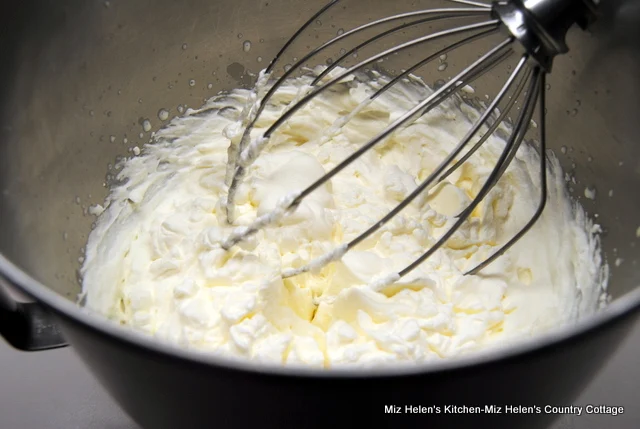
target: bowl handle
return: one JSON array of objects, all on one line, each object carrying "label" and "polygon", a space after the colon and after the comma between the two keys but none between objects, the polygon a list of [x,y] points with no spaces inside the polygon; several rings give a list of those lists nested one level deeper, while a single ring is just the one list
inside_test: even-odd
[{"label": "bowl handle", "polygon": [[10,345],[19,350],[26,351],[38,351],[58,348],[68,346],[62,334],[53,320],[48,310],[36,302],[17,302],[10,294],[6,286],[8,282],[5,278],[0,276],[0,334]]}]

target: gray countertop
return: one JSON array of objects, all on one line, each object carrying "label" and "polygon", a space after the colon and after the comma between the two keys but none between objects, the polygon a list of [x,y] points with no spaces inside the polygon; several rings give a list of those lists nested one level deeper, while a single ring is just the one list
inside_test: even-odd
[{"label": "gray countertop", "polygon": [[[58,429],[140,429],[110,398],[70,348],[43,352],[29,353],[15,351],[0,339],[0,429],[31,429],[35,428]],[[615,355],[595,378],[591,384],[576,401],[574,405],[600,404],[625,406],[624,414],[615,417],[598,415],[562,416],[551,429],[636,429],[640,420],[640,402],[638,398],[640,383],[640,372],[638,367],[640,352],[640,324],[636,324],[633,331]]]}]

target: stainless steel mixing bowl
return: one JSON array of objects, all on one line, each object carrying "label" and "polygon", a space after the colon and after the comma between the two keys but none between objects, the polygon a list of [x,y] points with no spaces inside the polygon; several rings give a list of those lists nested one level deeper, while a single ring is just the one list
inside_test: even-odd
[{"label": "stainless steel mixing bowl", "polygon": [[[556,60],[548,97],[549,144],[578,183],[569,184],[586,209],[604,227],[603,246],[611,267],[610,292],[614,299],[605,311],[517,347],[422,368],[346,373],[264,368],[200,355],[161,344],[106,323],[99,316],[82,313],[77,306],[79,257],[94,218],[85,214],[88,206],[105,198],[109,164],[150,138],[140,125],[148,117],[155,130],[162,125],[157,112],[164,107],[174,116],[181,105],[196,107],[217,91],[249,84],[298,26],[322,5],[321,1],[266,0],[108,0],[24,0],[4,9],[1,15],[0,115],[0,279],[0,331],[17,349],[36,350],[59,346],[68,341],[123,408],[144,428],[265,427],[318,427],[329,424],[380,427],[448,427],[469,417],[480,427],[543,427],[556,416],[543,414],[464,415],[438,414],[385,414],[384,405],[511,405],[569,405],[616,347],[640,312],[640,239],[635,232],[640,225],[640,143],[636,135],[640,129],[640,3],[636,1],[603,1],[600,21],[589,33],[574,29],[568,34],[570,53]],[[301,53],[315,36],[327,37],[358,22],[406,10],[432,6],[436,1],[350,1],[317,27],[297,48]],[[496,72],[481,91],[491,93],[505,77]],[[34,300],[21,304],[6,290],[11,285]],[[581,197],[585,186],[597,189],[595,201]]]}]

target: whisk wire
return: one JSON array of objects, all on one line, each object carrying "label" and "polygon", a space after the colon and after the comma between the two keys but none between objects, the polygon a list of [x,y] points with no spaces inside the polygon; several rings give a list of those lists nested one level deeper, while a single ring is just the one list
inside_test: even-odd
[{"label": "whisk wire", "polygon": [[[458,216],[458,219],[450,229],[439,238],[437,242],[432,246],[422,255],[402,270],[398,272],[397,276],[388,277],[395,280],[404,276],[413,270],[431,256],[455,234],[456,232],[495,185],[502,174],[502,166],[507,160],[511,152],[517,150],[523,139],[526,131],[526,125],[530,122],[533,111],[531,106],[535,106],[535,97],[527,97],[524,108],[522,108],[513,131],[499,159],[482,188],[466,209]],[[531,79],[529,87],[529,94],[532,94],[538,85],[540,71],[537,67],[533,73],[533,79]]]},{"label": "whisk wire", "polygon": [[[237,146],[230,146],[230,161],[227,174],[232,179],[227,200],[227,222],[232,224],[233,216],[233,205],[238,184],[245,174],[244,168],[238,165],[237,153],[242,153],[249,142],[250,133],[268,102],[285,80],[304,64],[313,57],[334,44],[355,34],[380,25],[397,20],[428,15],[433,15],[408,24],[404,24],[387,32],[389,34],[419,23],[454,17],[464,17],[476,15],[488,15],[488,11],[484,9],[472,8],[443,8],[437,9],[423,10],[399,14],[384,18],[359,26],[331,39],[305,55],[291,67],[285,69],[284,73],[267,91],[255,108],[254,117],[249,122],[245,129]],[[274,58],[265,71],[266,76],[271,74],[273,67],[284,52],[315,19],[339,1],[334,0],[311,18],[294,34]],[[311,86],[315,86],[319,80],[341,63],[347,55],[343,55],[315,79]],[[362,43],[361,48],[371,40]]]},{"label": "whisk wire", "polygon": [[502,100],[525,65],[526,59],[523,57],[509,77],[507,81],[490,105],[480,117],[476,121],[472,127],[458,144],[428,177],[399,204],[378,222],[362,234],[355,238],[348,245],[349,250],[357,245],[389,221],[423,192],[427,189],[442,172],[468,144],[485,122],[489,116],[495,109]]},{"label": "whisk wire", "polygon": [[526,225],[511,239],[496,252],[472,269],[466,272],[465,275],[471,275],[476,274],[502,255],[530,230],[540,217],[545,207],[547,199],[546,157],[546,130],[545,107],[546,103],[545,88],[546,74],[541,72],[540,83],[538,87],[539,101],[539,120],[540,156],[540,199],[535,213]]},{"label": "whisk wire", "polygon": [[445,13],[439,16],[424,18],[394,27],[362,42],[344,53],[333,62],[315,78],[311,85],[314,86],[319,82],[347,58],[365,47],[382,38],[413,26],[428,22],[450,18],[459,18],[468,15],[487,14],[487,11],[483,10],[468,10],[476,13],[472,13],[464,14],[460,12],[463,9],[454,9],[457,13]]},{"label": "whisk wire", "polygon": [[[452,87],[458,90],[466,84],[466,78],[470,75],[478,76],[480,72],[489,69],[483,66],[487,63],[494,63],[495,57],[501,58],[505,54],[504,50],[508,47],[512,40],[508,38],[490,50],[426,99],[407,112],[332,169],[302,191],[283,209],[288,211],[296,208],[304,198],[328,181],[369,150],[394,132],[400,127],[414,120],[419,116],[423,115],[436,106],[445,98],[453,93]],[[256,220],[252,226],[240,228],[237,232],[232,233],[223,243],[223,248],[227,249],[250,236],[265,226],[267,220],[274,222],[280,218],[275,216],[270,219],[263,217]]]},{"label": "whisk wire", "polygon": [[338,3],[341,0],[331,0],[324,6],[319,10],[301,26],[298,29],[288,40],[270,62],[265,71],[267,74],[271,73],[273,68],[279,59],[286,51],[304,31],[324,13]]},{"label": "whisk wire", "polygon": [[491,20],[485,22],[467,25],[435,33],[404,43],[375,55],[353,66],[319,87],[315,88],[287,110],[263,133],[262,137],[249,143],[242,151],[238,160],[238,166],[229,187],[226,204],[227,208],[227,215],[230,213],[229,207],[233,206],[237,189],[238,186],[245,173],[246,168],[260,153],[262,149],[268,142],[269,137],[293,115],[318,95],[350,75],[371,64],[392,54],[412,47],[417,45],[460,33],[476,30],[480,30],[493,27],[497,28],[500,20]]},{"label": "whisk wire", "polygon": [[[504,121],[523,90],[532,72],[530,68],[524,75],[517,86],[515,91],[508,101],[506,105],[499,115],[489,126],[487,130],[468,152],[466,153],[438,179],[438,182],[445,180],[448,176],[454,172],[476,152],[496,130],[500,124]],[[528,55],[522,56],[528,61]]]},{"label": "whisk wire", "polygon": [[[284,73],[265,94],[257,111],[259,115],[263,110],[266,104],[285,80],[289,78],[294,72],[316,55],[333,45],[353,35],[371,28],[397,20],[417,17],[425,15],[437,15],[434,17],[430,17],[425,21],[415,21],[409,24],[404,24],[399,27],[395,27],[397,30],[405,28],[416,23],[453,17],[461,17],[477,15],[487,15],[488,11],[484,9],[470,8],[442,8],[416,11],[389,16],[354,28],[343,33],[331,39],[303,56],[289,68]],[[270,65],[274,65],[285,50],[303,31],[298,31],[289,41],[272,61]],[[315,19],[320,14],[317,14],[308,21],[305,24],[301,30],[308,27]],[[265,73],[269,74],[272,72],[272,68],[267,68]],[[248,130],[252,129],[255,124],[251,124]],[[333,4],[340,0],[334,0]],[[335,67],[335,65],[338,61],[331,65]]]},{"label": "whisk wire", "polygon": [[326,255],[320,256],[304,266],[293,270],[288,270],[283,273],[284,278],[289,277],[320,268],[322,264],[336,261],[345,253],[357,245],[382,227],[398,214],[416,198],[430,186],[433,182],[451,162],[464,148],[471,140],[505,96],[518,76],[525,67],[528,56],[524,55],[514,69],[504,85],[490,105],[478,119],[456,147],[421,184],[406,197],[399,204],[380,220],[348,243],[345,247],[339,246],[333,251],[328,253],[337,252],[330,256]]},{"label": "whisk wire", "polygon": [[[365,24],[342,33],[309,52],[293,65],[284,67],[284,74],[269,87],[268,80],[276,62],[307,27],[340,0],[332,0],[301,27],[277,54],[258,81],[265,84],[266,95],[258,100],[257,91],[264,87],[260,84],[251,100],[256,100],[242,120],[247,124],[238,143],[230,146],[226,182],[229,186],[226,205],[228,223],[232,223],[236,190],[250,166],[269,142],[271,135],[297,112],[323,92],[369,65],[406,49],[454,35],[463,35],[462,39],[417,62],[385,84],[348,113],[341,116],[319,138],[329,139],[379,96],[418,69],[446,53],[502,29],[509,34],[507,38],[410,109],[332,169],[300,192],[289,194],[278,203],[273,211],[258,218],[248,226],[237,227],[221,245],[227,249],[267,226],[275,223],[296,209],[302,200],[372,148],[401,128],[440,105],[446,99],[497,65],[514,52],[512,44],[517,41],[525,52],[489,107],[477,118],[465,136],[426,179],[379,221],[347,243],[342,244],[299,268],[290,268],[281,273],[284,278],[315,270],[340,259],[351,249],[382,227],[421,194],[448,177],[476,153],[505,120],[524,91],[523,105],[495,164],[486,180],[470,203],[454,217],[453,224],[419,257],[399,271],[374,279],[369,287],[380,290],[409,273],[440,249],[470,217],[507,171],[525,138],[538,101],[540,113],[539,135],[540,163],[540,192],[537,207],[530,220],[510,239],[494,253],[465,274],[476,274],[504,253],[532,228],[543,212],[547,200],[546,163],[545,78],[555,56],[565,52],[564,36],[570,26],[596,19],[592,15],[595,0],[584,0],[588,8],[576,7],[572,0],[538,0],[531,2],[516,0],[500,0],[488,4],[474,0],[448,0],[464,7],[422,10],[394,15]],[[270,99],[293,73],[322,51],[355,34],[397,20],[403,22],[366,39],[350,49],[342,50],[337,59],[315,76],[310,85],[303,86],[295,98],[259,138],[251,140],[251,132]],[[360,50],[390,35],[425,22],[484,15],[482,22],[454,27],[408,41],[373,55],[333,76],[331,72]],[[576,14],[557,14],[557,10],[575,7]],[[477,138],[476,142],[463,153],[472,140]],[[504,102],[504,109],[497,108]]]},{"label": "whisk wire", "polygon": [[491,8],[491,5],[479,2],[477,2],[469,0],[447,0],[447,1],[460,4],[469,5],[477,7],[486,8]]},{"label": "whisk wire", "polygon": [[357,159],[374,146],[389,136],[402,126],[425,114],[432,109],[457,90],[461,89],[466,83],[465,77],[473,74],[486,62],[509,45],[511,40],[507,39],[492,49],[471,65],[465,69],[426,99],[400,117],[355,152],[345,159],[315,182],[302,191],[292,204],[299,203],[302,199],[321,186]]},{"label": "whisk wire", "polygon": [[462,46],[489,35],[496,32],[496,29],[490,29],[473,35],[447,46],[422,60],[414,64],[404,71],[393,78],[378,91],[371,96],[369,100],[373,100],[381,95],[388,89],[417,70],[422,67],[443,55]]},{"label": "whisk wire", "polygon": [[[495,20],[491,20],[485,22],[463,26],[431,34],[402,44],[372,56],[352,67],[346,70],[323,85],[318,87],[299,101],[273,123],[265,132],[263,136],[268,137],[298,110],[303,107],[320,93],[358,71],[371,64],[390,55],[401,51],[422,43],[433,41],[437,39],[459,33],[463,33],[469,31],[478,30],[489,27],[497,27],[499,21]],[[503,49],[503,43],[496,48]]]}]

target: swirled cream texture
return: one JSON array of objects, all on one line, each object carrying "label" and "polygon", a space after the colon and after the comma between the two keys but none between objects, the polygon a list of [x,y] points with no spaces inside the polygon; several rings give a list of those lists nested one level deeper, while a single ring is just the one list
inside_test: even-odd
[{"label": "swirled cream texture", "polygon": [[[390,222],[335,262],[318,271],[282,279],[281,272],[302,266],[362,233],[406,197],[457,145],[479,113],[458,100],[445,103],[387,138],[306,198],[294,213],[226,251],[220,245],[237,226],[247,225],[276,207],[281,197],[303,190],[433,91],[414,78],[397,85],[356,114],[340,129],[332,126],[388,80],[380,75],[377,79],[351,78],[311,101],[273,134],[253,164],[237,194],[234,226],[227,225],[223,203],[227,190],[225,171],[229,147],[245,108],[253,103],[251,91],[239,89],[210,99],[205,105],[171,121],[139,155],[123,161],[119,185],[113,187],[88,241],[82,272],[85,307],[132,328],[183,347],[256,361],[327,368],[351,365],[364,367],[445,359],[535,335],[595,311],[606,285],[595,226],[568,197],[556,157],[549,155],[549,196],[541,219],[514,247],[477,275],[463,275],[509,240],[530,218],[539,202],[539,159],[536,150],[524,144],[506,173],[459,231],[419,267],[390,286],[377,289],[368,286],[381,277],[399,271],[420,256],[446,232],[484,184],[506,143],[495,135],[455,173],[410,204]],[[268,128],[311,78],[301,77],[287,82],[268,104],[251,135],[255,140]]]}]

